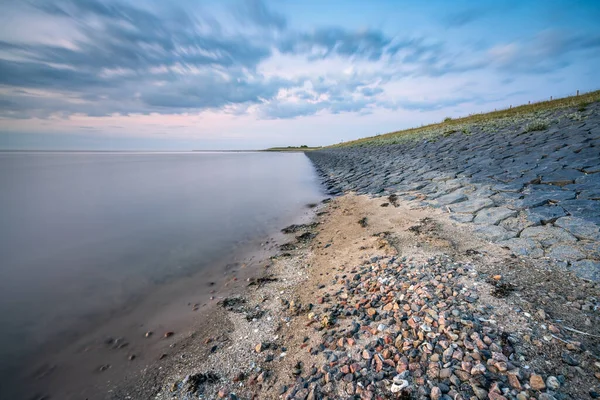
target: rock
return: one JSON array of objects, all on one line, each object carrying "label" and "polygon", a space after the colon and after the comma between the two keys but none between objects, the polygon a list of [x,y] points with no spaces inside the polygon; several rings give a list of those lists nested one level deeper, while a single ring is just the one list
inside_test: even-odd
[{"label": "rock", "polygon": [[521,232],[520,237],[523,238],[530,238],[540,242],[541,245],[546,248],[559,243],[573,243],[577,241],[575,237],[561,228],[546,226],[527,227]]},{"label": "rock", "polygon": [[559,389],[560,388],[560,384],[559,380],[555,377],[553,376],[549,376],[546,381],[546,385],[548,388],[549,389],[555,391]]},{"label": "rock", "polygon": [[579,260],[585,258],[585,254],[580,251],[574,246],[570,245],[558,244],[551,247],[545,251],[545,256],[551,259],[554,259],[562,261],[565,260],[574,261]]},{"label": "rock", "polygon": [[452,212],[461,213],[475,213],[485,208],[490,207],[494,205],[493,201],[488,198],[474,198],[476,199],[466,201],[459,203],[450,205],[449,207]]},{"label": "rock", "polygon": [[600,261],[591,260],[583,259],[585,260],[575,261],[570,263],[570,268],[579,276],[583,278],[597,281],[600,280]]},{"label": "rock", "polygon": [[476,385],[472,384],[471,383],[471,387],[478,400],[484,400],[488,399],[488,392],[484,389]]},{"label": "rock", "polygon": [[537,207],[525,210],[525,214],[528,220],[530,221],[535,225],[545,225],[554,221],[561,217],[564,217],[566,214],[565,210],[561,207],[556,205],[545,205],[547,206]]},{"label": "rock", "polygon": [[571,217],[564,217],[557,219],[553,224],[565,230],[577,238],[582,239],[600,241],[600,227],[593,222],[587,221],[581,218]]},{"label": "rock", "polygon": [[390,390],[392,393],[400,393],[403,389],[407,388],[409,384],[407,380],[403,380],[403,379],[397,382],[399,382],[400,383],[396,383],[397,381],[394,382],[391,387]]},{"label": "rock", "polygon": [[451,213],[450,218],[456,221],[461,223],[465,223],[472,222],[473,218],[474,220],[474,215],[472,214],[452,214]]},{"label": "rock", "polygon": [[164,338],[168,338],[174,335],[174,332],[170,331],[168,331],[164,333]]},{"label": "rock", "polygon": [[545,389],[546,387],[545,383],[543,379],[540,375],[534,374],[533,373],[530,377],[530,385],[534,390],[541,391]]},{"label": "rock", "polygon": [[563,352],[562,354],[562,358],[564,362],[571,366],[577,366],[580,364],[579,360],[572,355],[568,352]]},{"label": "rock", "polygon": [[533,258],[537,258],[542,257],[544,253],[539,242],[529,238],[524,238],[513,238],[503,241],[498,242],[499,245],[509,248],[514,254],[522,256],[528,256]]},{"label": "rock", "polygon": [[474,231],[480,236],[484,239],[493,242],[497,242],[506,240],[515,237],[516,233],[508,231],[502,227],[494,225],[484,225],[477,227]]},{"label": "rock", "polygon": [[431,388],[430,397],[432,400],[439,400],[442,396],[442,392],[440,388],[436,386],[434,386]]},{"label": "rock", "polygon": [[476,224],[492,225],[496,225],[506,218],[513,217],[517,215],[517,211],[509,209],[505,207],[493,207],[484,209],[478,212],[473,221]]},{"label": "rock", "polygon": [[458,203],[467,200],[467,196],[461,191],[457,190],[449,194],[441,196],[436,199],[436,203],[441,206],[443,206]]}]

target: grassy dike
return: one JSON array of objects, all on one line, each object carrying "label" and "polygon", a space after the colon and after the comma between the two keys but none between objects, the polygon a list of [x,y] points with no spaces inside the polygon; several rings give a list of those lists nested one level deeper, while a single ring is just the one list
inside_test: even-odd
[{"label": "grassy dike", "polygon": [[491,133],[505,126],[514,125],[517,121],[521,122],[526,130],[544,130],[549,123],[548,114],[558,109],[576,109],[567,117],[578,118],[578,113],[582,112],[592,103],[600,101],[600,90],[584,94],[512,107],[506,109],[484,113],[474,114],[454,119],[448,118],[441,122],[364,138],[328,146],[325,148],[347,147],[365,145],[382,145],[398,143],[417,138],[429,138],[457,133],[469,134],[475,125],[482,127]]}]

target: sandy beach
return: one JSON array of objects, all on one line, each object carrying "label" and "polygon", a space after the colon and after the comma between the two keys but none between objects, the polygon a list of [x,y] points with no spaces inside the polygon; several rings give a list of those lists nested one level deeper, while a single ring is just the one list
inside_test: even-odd
[{"label": "sandy beach", "polygon": [[293,246],[288,245],[257,278],[266,278],[225,299],[214,300],[205,328],[175,345],[175,353],[158,367],[164,380],[160,383],[149,369],[145,379],[113,393],[114,398],[191,398],[322,399],[353,398],[518,398],[587,398],[595,387],[599,373],[596,355],[600,333],[590,313],[599,294],[598,283],[585,281],[550,264],[519,257],[497,245],[474,238],[471,227],[449,219],[444,213],[408,201],[346,194],[316,208],[316,224],[301,227],[289,236]]}]

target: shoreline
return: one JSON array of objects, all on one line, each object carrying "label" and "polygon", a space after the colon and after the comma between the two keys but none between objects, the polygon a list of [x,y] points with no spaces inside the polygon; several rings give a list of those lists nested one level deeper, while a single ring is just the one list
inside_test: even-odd
[{"label": "shoreline", "polygon": [[[264,237],[250,240],[239,246],[234,254],[226,255],[212,264],[219,267],[204,268],[193,274],[183,276],[155,287],[141,295],[132,303],[123,304],[126,308],[112,310],[97,316],[84,327],[78,326],[66,336],[55,338],[43,345],[38,355],[29,356],[24,363],[25,368],[18,372],[18,382],[28,382],[27,387],[19,385],[7,393],[16,398],[55,399],[73,399],[86,398],[91,399],[124,398],[114,394],[121,387],[144,376],[153,375],[155,380],[162,374],[161,370],[178,354],[178,346],[183,345],[198,331],[203,329],[204,321],[211,320],[216,309],[215,302],[244,288],[248,280],[261,273],[284,236],[277,230]],[[293,219],[299,224],[311,218],[312,210],[308,207]],[[172,332],[167,339],[163,336],[168,332]],[[151,336],[146,337],[147,332],[151,332]],[[198,287],[202,283],[207,287]]]},{"label": "shoreline", "polygon": [[[136,391],[154,382],[158,389],[151,397],[157,399],[276,399],[401,398],[471,398],[516,399],[590,398],[598,387],[600,334],[593,309],[600,294],[599,284],[580,279],[551,262],[521,257],[500,246],[477,238],[470,226],[453,221],[440,210],[426,208],[417,201],[402,200],[345,194],[316,209],[317,224],[306,226],[289,236],[302,238],[294,250],[291,245],[275,259],[265,275],[273,279],[259,287],[249,286],[225,303],[217,304],[204,332],[193,336],[180,349],[182,358],[160,382],[147,378],[125,387],[111,398],[140,398]],[[414,328],[409,321],[420,321]]]}]

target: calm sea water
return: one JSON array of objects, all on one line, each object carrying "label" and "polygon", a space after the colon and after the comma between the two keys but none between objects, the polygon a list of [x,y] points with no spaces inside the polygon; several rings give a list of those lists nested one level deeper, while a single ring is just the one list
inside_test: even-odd
[{"label": "calm sea water", "polygon": [[250,239],[265,236],[292,222],[311,203],[319,202],[323,197],[314,171],[308,159],[300,153],[0,153],[0,327],[0,359],[5,369],[52,337],[69,331],[96,313],[115,308],[152,287],[210,267],[211,263]]}]

